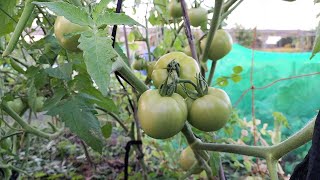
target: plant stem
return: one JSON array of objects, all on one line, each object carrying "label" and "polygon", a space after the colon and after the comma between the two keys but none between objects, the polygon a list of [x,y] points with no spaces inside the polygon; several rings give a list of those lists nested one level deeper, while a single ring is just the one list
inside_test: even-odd
[{"label": "plant stem", "polygon": [[183,22],[178,28],[177,31],[174,31],[174,37],[170,45],[170,47],[173,47],[175,41],[179,35],[179,34],[184,26]]},{"label": "plant stem", "polygon": [[20,36],[26,25],[33,11],[35,5],[32,2],[32,0],[26,0],[25,2],[25,6],[24,8],[21,16],[16,27],[7,47],[2,55],[4,57],[10,54],[14,49],[18,41]]},{"label": "plant stem", "polygon": [[113,64],[112,70],[115,70],[119,72],[126,80],[127,81],[140,93],[142,93],[149,89],[148,88],[140,79],[138,79],[132,71],[124,62],[121,58],[118,58]]},{"label": "plant stem", "polygon": [[212,61],[212,62],[211,66],[210,71],[207,82],[209,87],[211,86],[212,80],[214,76],[215,69],[216,67],[217,61]]},{"label": "plant stem", "polygon": [[126,54],[129,60],[129,64],[131,64],[130,53],[128,42],[128,39],[126,30],[126,26],[124,24],[123,29],[125,42],[126,52]]},{"label": "plant stem", "polygon": [[238,1],[236,5],[235,5],[229,10],[223,12],[221,16],[221,20],[219,21],[225,20],[223,19],[227,18],[228,15],[232,13],[230,12],[234,12],[232,11],[235,10],[243,1],[244,0],[239,0],[241,1]]},{"label": "plant stem", "polygon": [[[220,17],[222,9],[223,1],[224,0],[216,0],[215,3],[213,18],[211,21],[208,36],[206,41],[206,45],[202,56],[202,62],[206,62],[208,57],[208,53],[214,36],[217,29],[220,23]],[[217,48],[219,47],[214,47]]]},{"label": "plant stem", "polygon": [[190,22],[189,17],[187,13],[187,6],[184,0],[180,0],[181,5],[183,14],[184,21],[184,25],[186,34],[190,48],[192,55],[192,57],[198,62],[199,68],[200,66],[199,59],[198,59],[196,50],[194,40],[190,26]]},{"label": "plant stem", "polygon": [[151,53],[150,46],[149,37],[148,22],[147,16],[145,14],[146,29],[145,27],[146,36],[145,41],[147,46],[148,54],[148,60],[150,63],[151,59]]},{"label": "plant stem", "polygon": [[266,160],[267,164],[267,166],[271,180],[278,180],[277,167],[277,160],[275,160],[271,158],[267,158]]},{"label": "plant stem", "polygon": [[23,120],[20,116],[9,107],[6,102],[3,101],[1,105],[2,109],[16,121],[26,132],[33,134],[37,136],[42,137],[48,139],[53,139],[57,137],[63,132],[62,130],[52,134],[46,133],[34,128]]},{"label": "plant stem", "polygon": [[315,123],[315,119],[314,119],[308,123],[304,128],[300,130],[296,133],[290,137],[286,140],[276,145],[271,146],[271,153],[274,159],[280,159],[280,158],[294,149],[295,149],[306,143],[312,139],[313,132]]},{"label": "plant stem", "polygon": [[107,111],[106,109],[96,106],[95,108],[100,110],[106,113],[107,114],[108,114],[116,120],[125,131],[127,133],[129,132],[128,128],[123,124],[121,120],[115,113]]}]

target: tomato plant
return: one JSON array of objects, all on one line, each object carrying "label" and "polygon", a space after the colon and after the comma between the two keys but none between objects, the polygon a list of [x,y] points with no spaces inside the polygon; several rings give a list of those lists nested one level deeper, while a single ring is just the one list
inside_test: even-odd
[{"label": "tomato plant", "polygon": [[209,131],[216,131],[222,128],[227,122],[230,117],[231,113],[231,103],[228,95],[221,89],[215,88],[210,87],[208,90],[208,94],[198,98],[192,102],[188,102],[188,110],[189,108],[188,120],[193,126],[200,130],[208,132]]},{"label": "tomato plant", "polygon": [[55,21],[54,28],[54,32],[57,39],[61,46],[66,49],[70,51],[80,51],[80,49],[78,47],[79,43],[78,40],[80,36],[79,34],[75,35],[73,35],[71,34],[71,37],[65,37],[69,34],[72,33],[76,33],[88,30],[89,28],[90,27],[82,26],[78,25],[71,22],[64,17],[62,16],[58,16]]},{"label": "tomato plant", "polygon": [[[168,64],[174,60],[175,61],[180,64],[180,71],[179,76],[182,80],[183,79],[191,80],[192,82],[196,82],[196,76],[200,71],[200,69],[196,61],[191,57],[181,52],[171,52],[159,58],[157,62],[154,66],[154,69],[152,73],[152,79],[155,86],[158,87],[164,82],[168,75],[167,68]],[[177,89],[177,93],[185,97],[186,97],[186,95],[181,86],[182,85],[178,85]],[[193,89],[195,88],[191,85],[187,85],[187,88],[195,90]]]},{"label": "tomato plant", "polygon": [[193,8],[188,10],[188,14],[190,19],[190,24],[195,27],[197,27],[207,23],[207,10],[201,7],[196,7],[198,8]]},{"label": "tomato plant", "polygon": [[21,99],[20,98],[16,98],[18,99],[15,99],[12,101],[7,102],[9,107],[13,109],[17,114],[20,114],[24,108],[25,106]]},{"label": "tomato plant", "polygon": [[141,127],[148,136],[158,139],[164,139],[169,138],[175,135],[180,132],[186,121],[187,115],[187,106],[184,100],[180,95],[175,93],[170,97],[160,95],[158,90],[149,90],[144,92],[139,99],[138,106],[138,115]]},{"label": "tomato plant", "polygon": [[145,60],[140,58],[141,59],[137,59],[133,61],[131,66],[132,66],[133,69],[137,70],[141,70],[146,69],[147,66],[147,62]]},{"label": "tomato plant", "polygon": [[[233,42],[231,37],[229,33],[222,29],[218,29],[214,37],[210,46],[210,50],[208,52],[208,56],[211,60],[216,61],[222,58],[230,52],[232,48],[232,44]],[[201,41],[201,46],[202,50],[204,50],[206,42],[206,39],[205,39]]]},{"label": "tomato plant", "polygon": [[[193,164],[198,163],[192,150],[190,146],[186,147],[181,153],[179,161],[180,164],[182,169],[185,171],[186,171],[190,170],[193,165]],[[198,164],[197,166],[193,172],[193,174],[198,174],[202,172],[203,170]]]},{"label": "tomato plant", "polygon": [[182,16],[182,10],[181,5],[179,0],[179,2],[176,0],[171,0],[169,4],[169,10],[170,16],[174,18],[178,18]]}]

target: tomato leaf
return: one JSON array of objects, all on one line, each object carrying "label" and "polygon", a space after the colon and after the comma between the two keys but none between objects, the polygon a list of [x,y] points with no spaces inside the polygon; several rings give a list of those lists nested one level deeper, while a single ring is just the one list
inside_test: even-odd
[{"label": "tomato leaf", "polygon": [[98,19],[96,18],[99,17],[100,14],[104,12],[104,11],[107,7],[107,6],[110,2],[112,0],[102,0],[97,4],[95,5],[93,11],[92,15],[94,19]]},{"label": "tomato leaf", "polygon": [[115,43],[114,49],[126,64],[129,66],[129,59],[128,58],[121,48],[118,43]]},{"label": "tomato leaf", "polygon": [[54,94],[52,98],[48,99],[44,102],[44,106],[43,110],[45,111],[51,109],[51,108],[56,106],[67,93],[65,89],[61,88],[56,90],[55,90]]},{"label": "tomato leaf", "polygon": [[93,113],[93,107],[88,104],[85,99],[80,96],[75,96],[61,102],[55,107],[49,110],[47,114],[52,116],[59,115],[60,119],[65,122],[66,126],[70,128],[70,130],[78,136],[88,144],[92,149],[101,153],[103,146],[103,136],[101,131],[100,124],[98,120]]},{"label": "tomato leaf", "polygon": [[72,63],[64,63],[66,64],[59,65],[59,66],[54,68],[50,67],[44,70],[49,76],[64,80],[68,80],[67,81],[71,80],[72,70]]},{"label": "tomato leaf", "polygon": [[10,0],[1,0],[0,3],[0,7],[2,11],[2,13],[0,10],[0,22],[1,26],[0,31],[0,37],[13,31],[14,29],[14,20],[9,17],[15,16],[14,15],[14,11],[16,7],[16,1]]},{"label": "tomato leaf", "polygon": [[212,152],[210,155],[210,165],[213,175],[213,176],[217,176],[219,171],[220,163],[220,154],[216,152]]},{"label": "tomato leaf", "polygon": [[35,87],[34,83],[34,79],[31,79],[28,83],[28,92],[27,90],[28,98],[28,104],[32,111],[36,110],[35,109],[36,104],[37,90]]},{"label": "tomato leaf", "polygon": [[79,48],[83,50],[83,54],[88,73],[95,82],[104,96],[106,96],[108,92],[108,88],[110,79],[110,75],[112,68],[112,61],[117,55],[112,46],[112,39],[109,37],[105,37],[104,35],[100,35],[100,33],[87,32],[86,34],[81,34],[79,41],[80,43]]},{"label": "tomato leaf", "polygon": [[107,25],[130,25],[128,26],[138,25],[144,27],[139,23],[135,21],[135,20],[123,13],[115,13],[105,12],[99,16],[96,21],[96,23],[98,26]]},{"label": "tomato leaf", "polygon": [[50,10],[54,12],[55,14],[59,16],[63,16],[67,19],[73,23],[80,25],[85,26],[93,25],[93,21],[85,10],[81,8],[65,2],[33,2],[33,3],[38,5],[45,6]]},{"label": "tomato leaf", "polygon": [[316,36],[312,52],[310,59],[311,60],[319,51],[320,53],[320,22],[319,22],[316,33]]},{"label": "tomato leaf", "polygon": [[218,79],[217,77],[216,84],[222,87],[229,85],[228,84],[228,79],[224,77],[219,77]]},{"label": "tomato leaf", "polygon": [[103,135],[106,139],[110,137],[112,133],[112,124],[109,122],[108,122],[103,126],[102,125],[101,130]]}]

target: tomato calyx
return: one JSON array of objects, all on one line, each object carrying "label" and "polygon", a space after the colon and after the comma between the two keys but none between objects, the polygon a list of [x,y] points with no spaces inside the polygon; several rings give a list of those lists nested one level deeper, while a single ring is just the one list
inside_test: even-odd
[{"label": "tomato calyx", "polygon": [[[189,98],[193,99],[194,100],[198,98],[208,94],[208,85],[204,77],[200,74],[200,73],[196,75],[197,83],[198,84],[193,83],[192,81],[183,79],[179,79],[179,83],[183,83],[182,88],[183,86],[183,89]],[[186,84],[190,84],[195,88],[196,92],[196,93],[187,89],[185,85]]]},{"label": "tomato calyx", "polygon": [[180,66],[179,63],[174,60],[167,65],[167,67],[168,75],[166,79],[162,85],[161,84],[159,92],[161,96],[172,96],[173,93],[176,92],[177,88],[177,83],[179,79],[180,70]]}]

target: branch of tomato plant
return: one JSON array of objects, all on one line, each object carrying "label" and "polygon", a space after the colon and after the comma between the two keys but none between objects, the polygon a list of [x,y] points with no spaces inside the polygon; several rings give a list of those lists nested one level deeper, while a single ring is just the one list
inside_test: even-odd
[{"label": "branch of tomato plant", "polygon": [[176,40],[179,35],[179,34],[184,26],[183,22],[178,28],[177,31],[174,31],[174,37],[172,41],[171,42],[170,47],[174,47],[173,46]]},{"label": "branch of tomato plant", "polygon": [[28,176],[29,177],[31,177],[30,174],[27,174],[29,173],[21,169],[10,164],[6,164],[0,163],[0,168],[3,169],[11,169],[24,174]]},{"label": "branch of tomato plant", "polygon": [[[223,0],[216,0],[215,3],[214,12],[212,20],[211,20],[209,32],[207,37],[206,42],[205,48],[202,57],[202,62],[206,62],[208,58],[208,53],[214,36],[217,29],[218,29],[220,22],[220,18],[223,4]],[[216,63],[213,59],[212,62],[210,72],[208,79],[208,85],[210,86],[212,78],[213,78],[216,65]]]},{"label": "branch of tomato plant", "polygon": [[128,128],[124,125],[119,117],[115,113],[107,111],[107,110],[98,106],[95,107],[95,108],[100,110],[111,116],[113,119],[114,117],[114,121],[115,119],[119,124],[125,131],[127,133],[129,132]]},{"label": "branch of tomato plant", "polygon": [[230,15],[243,1],[244,0],[239,0],[241,1],[238,1],[236,5],[234,5],[231,9],[226,11],[227,12],[224,11],[221,16],[221,21],[228,17],[228,15]]},{"label": "branch of tomato plant", "polygon": [[198,166],[198,162],[195,162],[191,167],[184,175],[179,178],[181,180],[185,180],[186,179],[193,174],[194,171],[198,168],[200,168]]},{"label": "branch of tomato plant", "polygon": [[227,12],[232,5],[238,1],[239,0],[229,0],[225,2],[223,6],[222,11],[223,13]]},{"label": "branch of tomato plant", "polygon": [[210,167],[206,161],[206,160],[202,158],[199,154],[199,150],[195,150],[191,149],[194,151],[195,157],[200,164],[200,167],[205,170],[206,174],[208,179],[213,180],[214,178],[212,171]]},{"label": "branch of tomato plant", "polygon": [[183,15],[185,31],[188,41],[192,56],[197,62],[200,68],[200,64],[199,59],[198,59],[195,45],[194,40],[190,26],[190,22],[189,17],[187,11],[187,6],[184,0],[180,0]]},{"label": "branch of tomato plant", "polygon": [[43,132],[39,130],[34,128],[23,120],[19,115],[8,106],[6,102],[3,101],[1,104],[1,108],[10,116],[25,130],[25,132],[36,135],[37,136],[42,137],[48,139],[54,139],[61,135],[63,131],[63,129],[62,129],[57,132],[51,134]]},{"label": "branch of tomato plant", "polygon": [[279,160],[274,159],[271,157],[267,158],[266,157],[267,166],[269,173],[270,178],[273,180],[278,180],[277,165],[277,161]]},{"label": "branch of tomato plant", "polygon": [[28,21],[28,20],[32,13],[35,5],[31,2],[34,0],[26,0],[25,2],[25,6],[23,10],[22,14],[19,20],[17,25],[16,26],[13,34],[3,54],[1,55],[4,57],[10,54],[14,49],[18,41],[20,36],[26,25]]},{"label": "branch of tomato plant", "polygon": [[147,15],[148,3],[147,5],[145,17],[145,23],[146,21],[145,25],[146,23],[145,30],[146,36],[145,41],[147,46],[148,56],[148,60],[150,63],[151,59],[151,53],[150,46],[149,37],[148,22]]}]

